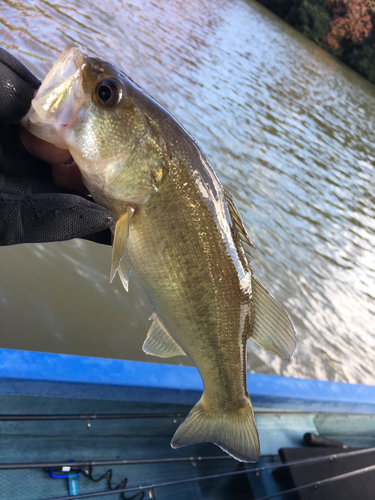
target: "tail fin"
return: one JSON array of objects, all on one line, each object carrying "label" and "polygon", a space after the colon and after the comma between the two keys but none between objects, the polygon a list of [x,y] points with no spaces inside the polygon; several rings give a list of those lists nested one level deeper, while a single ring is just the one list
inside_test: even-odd
[{"label": "tail fin", "polygon": [[237,460],[245,462],[254,462],[258,460],[260,453],[260,447],[258,434],[254,417],[253,409],[249,399],[245,407],[230,411],[224,411],[219,408],[215,409],[205,403],[203,394],[201,399],[192,409],[184,421],[180,425],[176,431],[172,439],[171,444],[172,448],[178,448],[183,446],[205,442],[211,442],[215,444]]}]

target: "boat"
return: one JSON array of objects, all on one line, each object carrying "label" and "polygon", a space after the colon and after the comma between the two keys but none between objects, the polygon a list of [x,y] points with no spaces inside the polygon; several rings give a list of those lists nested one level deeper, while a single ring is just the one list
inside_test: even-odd
[{"label": "boat", "polygon": [[202,382],[197,370],[192,367],[6,349],[0,349],[0,500],[60,500],[105,498],[114,499],[217,499],[221,500],[266,499],[374,499],[375,486],[375,387],[370,386],[302,379],[252,373],[247,374],[248,389],[253,403],[261,444],[261,457],[257,463],[239,463],[210,442],[173,450],[169,443],[177,426],[201,396]]}]

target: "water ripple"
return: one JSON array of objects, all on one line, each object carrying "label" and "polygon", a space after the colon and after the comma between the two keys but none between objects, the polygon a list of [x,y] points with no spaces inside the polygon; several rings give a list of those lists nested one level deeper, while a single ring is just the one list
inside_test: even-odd
[{"label": "water ripple", "polygon": [[[229,191],[235,196],[250,234],[258,249],[253,263],[258,276],[290,313],[299,334],[298,349],[289,365],[254,345],[250,346],[249,369],[261,372],[375,384],[375,305],[375,262],[373,254],[375,243],[374,131],[375,125],[375,88],[252,0],[211,1],[106,0],[98,4],[92,0],[26,0],[22,2],[7,0],[3,2],[1,44],[22,60],[41,79],[65,45],[73,41],[87,45],[92,52],[117,64],[177,116],[202,145]],[[22,269],[22,274],[6,272],[0,287],[0,313],[5,330],[4,347],[40,348],[44,341],[50,350],[117,357],[121,351],[135,356],[147,330],[148,305],[143,293],[131,282],[132,293],[125,298],[117,287],[111,288],[106,282],[108,270],[100,250],[93,245],[70,243],[1,250],[2,269]],[[23,297],[27,279],[34,280],[34,271],[43,276],[45,290],[54,289],[56,280],[61,288],[57,300],[45,293],[37,294],[40,304],[28,307]],[[73,285],[82,292],[97,312],[90,324],[91,346],[85,346],[84,336],[89,334],[71,299]],[[21,302],[24,308],[22,316],[27,329],[28,339],[16,332],[23,329],[15,318]],[[95,331],[95,323],[112,327],[107,342]],[[54,341],[46,341],[49,331],[55,331]],[[117,311],[123,301],[126,318]],[[34,267],[32,271],[24,261],[26,256]],[[128,337],[119,333],[127,329],[133,333]],[[83,305],[82,314],[94,314]],[[30,344],[30,328],[35,342]],[[79,294],[73,295],[80,305]]]}]

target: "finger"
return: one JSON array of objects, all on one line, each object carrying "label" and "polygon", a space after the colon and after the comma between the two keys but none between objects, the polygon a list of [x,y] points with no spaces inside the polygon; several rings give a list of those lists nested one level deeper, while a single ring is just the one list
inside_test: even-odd
[{"label": "finger", "polygon": [[69,165],[63,164],[64,163],[54,164],[51,166],[53,181],[56,184],[60,186],[80,193],[89,193],[83,182],[81,174],[77,164],[74,162]]},{"label": "finger", "polygon": [[31,100],[33,99],[36,89],[38,89],[40,82],[24,65],[8,52],[0,47],[0,123],[4,125],[18,122],[27,112],[30,107]]},{"label": "finger", "polygon": [[112,234],[110,230],[111,229],[106,229],[106,230],[88,235],[83,237],[83,239],[106,245],[112,245]]},{"label": "finger", "polygon": [[0,193],[4,194],[23,195],[29,195],[41,193],[54,193],[65,192],[61,187],[56,185],[51,182],[47,182],[42,180],[36,179],[26,176],[19,175],[1,174],[0,172]]},{"label": "finger", "polygon": [[103,230],[113,225],[113,216],[108,210],[79,196],[64,194],[53,195],[49,194],[42,194],[27,196],[0,194],[0,211],[2,215],[0,219],[0,245],[10,245],[22,243],[30,243],[60,241],[86,236]]},{"label": "finger", "polygon": [[57,148],[56,146],[41,139],[33,135],[28,131],[22,127],[20,127],[20,137],[21,141],[28,152],[32,155],[41,159],[42,160],[52,164],[59,163],[67,163],[73,161],[69,151],[66,149]]}]

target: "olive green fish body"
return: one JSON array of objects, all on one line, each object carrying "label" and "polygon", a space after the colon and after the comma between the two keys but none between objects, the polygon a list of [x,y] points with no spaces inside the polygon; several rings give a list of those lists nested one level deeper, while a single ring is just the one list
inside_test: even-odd
[{"label": "olive green fish body", "polygon": [[[214,393],[218,399],[236,398],[233,392],[233,380],[240,380],[236,394],[243,396],[246,392],[245,367],[245,347],[248,336],[251,304],[250,290],[242,291],[237,272],[231,258],[226,251],[225,244],[209,210],[197,192],[186,168],[179,166],[160,187],[160,191],[151,197],[150,201],[131,222],[129,238],[125,255],[126,262],[147,293],[162,323],[173,338],[188,355],[192,357],[202,376],[206,393]],[[241,309],[246,309],[246,313],[241,313]],[[209,390],[214,384],[216,389]]]},{"label": "olive green fish body", "polygon": [[126,289],[130,272],[135,276],[147,294],[154,308],[153,321],[143,347],[145,352],[164,357],[186,354],[192,358],[203,380],[204,391],[201,399],[176,431],[171,444],[176,447],[210,440],[240,461],[254,461],[260,456],[259,440],[252,408],[246,385],[246,344],[249,337],[273,353],[289,359],[295,347],[295,333],[288,316],[253,274],[249,262],[249,250],[252,246],[232,198],[223,188],[205,156],[195,141],[171,114],[113,65],[90,57],[78,46],[67,48],[47,76],[33,103],[33,108],[24,122],[33,133],[61,147],[68,147],[80,168],[86,184],[95,200],[112,211],[117,221],[114,232],[111,281],[117,271]]}]

